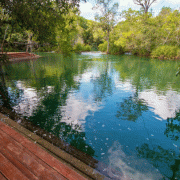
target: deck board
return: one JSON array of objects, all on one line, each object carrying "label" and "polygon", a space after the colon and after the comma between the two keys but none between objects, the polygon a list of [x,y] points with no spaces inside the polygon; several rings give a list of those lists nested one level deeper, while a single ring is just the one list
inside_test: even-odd
[{"label": "deck board", "polygon": [[12,180],[10,179],[17,180],[28,180],[28,178],[23,174],[22,173],[19,169],[14,166],[7,158],[0,153],[0,170],[6,178]]},{"label": "deck board", "polygon": [[0,141],[1,141],[5,142],[3,144],[4,149],[5,149],[14,156],[14,158],[11,162],[14,163],[14,160],[14,159],[17,160],[20,162],[34,174],[40,179],[42,178],[55,179],[65,179],[64,177],[52,168],[50,167],[40,159],[13,139],[2,131],[0,131]]},{"label": "deck board", "polygon": [[12,161],[12,164],[16,167],[21,170],[21,171],[27,178],[35,180],[39,179],[33,174],[33,173],[28,170],[30,169],[28,169],[20,162],[9,153],[5,148],[1,146],[0,149],[0,153],[4,155],[11,163]]},{"label": "deck board", "polygon": [[2,122],[0,120],[0,172],[8,179],[35,179],[47,179],[51,180],[55,179],[59,179],[66,180],[64,179],[77,180],[85,180],[86,178],[76,172],[52,156],[32,142],[27,139],[17,132]]},{"label": "deck board", "polygon": [[7,178],[5,178],[3,174],[0,172],[0,180],[7,180]]}]

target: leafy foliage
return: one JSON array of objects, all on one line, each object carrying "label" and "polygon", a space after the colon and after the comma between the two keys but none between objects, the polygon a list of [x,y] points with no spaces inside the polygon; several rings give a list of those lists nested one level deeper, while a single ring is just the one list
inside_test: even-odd
[{"label": "leafy foliage", "polygon": [[1,67],[1,63],[5,63],[8,62],[8,58],[7,54],[0,54],[0,65]]},{"label": "leafy foliage", "polygon": [[[66,26],[64,15],[68,13],[70,9],[74,9],[76,10],[79,4],[79,0],[66,1],[66,0],[59,1],[59,0],[54,1],[48,0],[19,0],[15,1],[7,0],[2,0],[0,4],[1,12],[1,19],[4,19],[1,22],[2,27],[1,25],[0,31],[3,36],[0,37],[4,37],[6,26],[10,27],[9,28],[8,31],[9,37],[8,41],[14,41],[14,39],[11,40],[12,36],[12,34],[16,34],[19,33],[22,35],[25,31],[30,30],[36,38],[36,41],[41,44],[48,43],[52,45],[56,45],[56,28],[60,23],[61,25],[61,29],[62,29]],[[24,40],[25,44],[26,40]],[[2,43],[2,38],[1,41]]]},{"label": "leafy foliage", "polygon": [[[143,7],[140,11],[129,9],[126,11],[122,11],[121,15],[122,21],[116,24],[116,17],[118,8],[118,4],[110,0],[98,0],[96,6],[94,7],[100,10],[99,15],[96,15],[96,21],[88,20],[80,16],[79,15],[78,5],[79,0],[68,1],[62,0],[63,1],[39,0],[19,0],[15,1],[7,0],[2,0],[0,4],[0,41],[2,45],[9,45],[3,49],[6,51],[25,51],[29,47],[25,48],[25,43],[29,42],[33,42],[36,50],[41,51],[54,51],[66,54],[74,52],[78,52],[94,50],[98,50],[112,54],[121,54],[125,52],[129,52],[135,55],[142,56],[151,56],[152,58],[167,59],[180,59],[180,12],[167,7],[163,7],[158,16],[155,17],[147,11],[155,0],[150,0],[146,1],[142,0],[134,0],[135,3]],[[29,35],[31,32],[32,36]]]},{"label": "leafy foliage", "polygon": [[148,56],[152,55],[153,58],[168,59],[179,59],[179,54],[178,54],[180,47],[180,23],[178,19],[180,18],[180,12],[176,10],[173,10],[169,8],[163,8],[157,17],[153,17],[151,13],[143,13],[142,11],[138,11],[130,9],[121,13],[121,17],[126,20],[119,22],[111,33],[113,36],[112,40],[113,44],[124,49],[125,52],[130,52],[133,54],[141,56]]},{"label": "leafy foliage", "polygon": [[86,45],[79,43],[77,43],[73,48],[76,53],[79,53],[83,51],[91,51],[91,46],[90,45]]},{"label": "leafy foliage", "polygon": [[108,42],[106,41],[103,42],[105,43],[100,44],[98,47],[100,51],[105,52],[107,51],[107,46]]},{"label": "leafy foliage", "polygon": [[151,57],[155,58],[164,59],[174,59],[178,58],[177,55],[178,47],[175,46],[165,45],[164,46],[160,46],[153,50],[151,54]]}]

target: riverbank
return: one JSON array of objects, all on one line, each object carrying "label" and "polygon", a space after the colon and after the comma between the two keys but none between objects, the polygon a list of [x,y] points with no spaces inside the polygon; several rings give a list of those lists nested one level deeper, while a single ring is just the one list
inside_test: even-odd
[{"label": "riverbank", "polygon": [[[8,53],[3,53],[7,55],[7,60],[8,58],[9,62],[16,62],[28,60],[40,58],[41,56],[31,53],[25,52],[6,52]],[[1,55],[2,55],[2,51],[0,54]]]}]

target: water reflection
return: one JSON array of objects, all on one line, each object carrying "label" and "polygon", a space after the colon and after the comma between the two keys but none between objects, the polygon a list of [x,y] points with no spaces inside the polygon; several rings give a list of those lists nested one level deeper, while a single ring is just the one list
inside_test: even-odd
[{"label": "water reflection", "polygon": [[[65,120],[64,115],[65,117],[63,106],[66,107],[67,103],[68,95],[72,89],[78,89],[78,84],[74,80],[74,75],[77,74],[76,68],[79,68],[78,64],[74,64],[74,61],[70,59],[66,59],[66,63],[61,61],[54,64],[50,63],[49,61],[45,61],[45,63],[50,65],[49,67],[42,63],[34,65],[34,61],[32,61],[20,64],[6,66],[5,68],[8,74],[13,81],[7,81],[8,86],[8,90],[11,97],[11,106],[20,114],[24,117],[29,119],[32,123],[54,134],[58,137],[74,146],[79,149],[93,156],[95,151],[86,143],[85,138],[85,134],[79,120],[77,121],[76,117],[72,120],[70,122]],[[13,89],[12,86],[12,82],[15,82],[15,89],[18,89],[19,91]],[[72,70],[72,66],[75,66],[73,72]],[[19,92],[21,95],[19,96]],[[89,109],[85,110],[88,111]],[[49,60],[49,58],[46,59]]]},{"label": "water reflection", "polygon": [[167,90],[166,92],[158,91],[155,89],[149,89],[151,90],[146,90],[141,92],[139,96],[141,98],[145,100],[149,106],[153,108],[153,112],[160,117],[161,120],[165,120],[168,118],[175,117],[175,114],[176,110],[180,108],[180,94],[172,90]]},{"label": "water reflection", "polygon": [[[4,99],[1,94],[1,101],[29,120],[33,124],[44,129],[58,138],[67,142],[71,145],[105,163],[106,165],[101,164],[106,174],[114,179],[125,177],[125,175],[139,179],[144,179],[147,177],[153,179],[161,179],[162,175],[172,179],[179,176],[179,135],[180,131],[179,124],[179,113],[180,87],[179,82],[175,74],[177,62],[166,62],[152,61],[145,59],[139,59],[132,56],[118,56],[92,55],[87,53],[82,55],[74,55],[70,57],[64,57],[60,55],[48,53],[44,58],[35,61],[31,61],[2,67],[4,72],[1,82],[1,93],[6,95]],[[6,98],[10,98],[7,102]]]},{"label": "water reflection", "polygon": [[124,179],[143,180],[147,180],[145,179],[152,180],[158,180],[163,179],[163,176],[159,173],[157,169],[152,166],[146,159],[138,157],[135,153],[131,152],[132,153],[128,155],[123,151],[124,147],[117,141],[115,141],[112,146],[108,149],[108,154],[107,163],[106,161],[107,166],[105,168],[104,166],[104,171],[113,179]]},{"label": "water reflection", "polygon": [[137,148],[137,149],[139,156],[150,160],[152,162],[154,166],[161,170],[168,178],[173,180],[176,179],[180,179],[180,156],[176,154],[174,150],[169,151],[165,149],[164,149],[160,146],[155,146],[151,147],[147,144],[143,144],[142,146]]},{"label": "water reflection", "polygon": [[126,120],[135,122],[138,118],[139,117],[141,116],[143,112],[148,110],[148,106],[146,105],[144,100],[143,99],[139,99],[138,95],[134,95],[124,99],[121,103],[117,103],[117,105],[119,109],[117,112],[116,117],[122,120]]},{"label": "water reflection", "polygon": [[85,130],[86,117],[91,114],[89,112],[93,113],[101,109],[100,104],[95,103],[92,96],[88,97],[86,100],[82,98],[81,94],[79,94],[77,98],[76,96],[72,94],[67,97],[66,104],[65,106],[61,107],[63,113],[62,114],[62,118],[61,122],[64,122],[68,124],[71,124],[74,129],[77,125],[81,128],[77,129],[84,132]]},{"label": "water reflection", "polygon": [[178,141],[180,137],[180,110],[178,111],[176,111],[175,115],[176,116],[172,118],[168,118],[167,121],[166,125],[166,129],[164,133],[166,136],[175,141]]},{"label": "water reflection", "polygon": [[95,101],[100,102],[106,97],[112,94],[113,84],[113,78],[110,74],[109,69],[110,69],[111,61],[110,63],[107,59],[104,66],[101,70],[101,72],[100,76],[92,81],[94,88],[93,90],[94,98]]},{"label": "water reflection", "polygon": [[8,108],[12,110],[11,104],[10,103],[10,99],[7,87],[6,88],[5,77],[4,69],[3,71],[1,64],[0,67],[0,79],[1,77],[0,84],[0,96],[1,100],[0,102],[0,106],[2,106],[2,105],[7,107]]}]

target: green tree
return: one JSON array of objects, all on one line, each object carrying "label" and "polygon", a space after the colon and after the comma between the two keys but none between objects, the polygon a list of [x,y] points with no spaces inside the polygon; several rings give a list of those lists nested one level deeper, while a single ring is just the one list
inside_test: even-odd
[{"label": "green tree", "polygon": [[75,11],[71,10],[68,10],[70,11],[66,14],[62,15],[63,19],[64,19],[64,23],[63,24],[59,23],[56,28],[56,32],[57,36],[56,35],[56,40],[58,44],[58,48],[57,51],[62,53],[65,54],[70,54],[68,53],[72,52],[74,44],[75,44],[75,39],[76,41],[79,30],[79,25],[77,24],[78,18]]},{"label": "green tree", "polygon": [[109,36],[110,38],[110,32],[114,26],[115,24],[115,17],[116,17],[119,4],[118,3],[114,3],[113,5],[112,0],[97,0],[97,5],[93,8],[95,9],[99,9],[101,13],[101,15],[99,15],[97,14],[95,18],[97,20],[100,22],[100,26],[102,27],[103,31],[105,31],[106,35],[105,36],[107,43],[107,54],[109,53],[110,41]]},{"label": "green tree", "polygon": [[143,55],[149,55],[151,51],[153,45],[152,41],[154,34],[155,29],[153,27],[150,22],[151,17],[150,13],[149,15],[146,15],[146,21],[144,21],[144,14],[141,12],[130,9],[127,10],[129,11],[123,11],[121,15],[121,17],[127,19],[124,21],[119,23],[116,28],[116,32],[118,33],[114,42],[115,45],[123,47],[125,51],[130,52],[134,54],[142,56]]},{"label": "green tree", "polygon": [[[179,51],[180,45],[180,20],[179,22],[180,15],[179,11],[175,10],[174,11],[170,8],[165,8],[164,6],[158,16],[153,17],[151,13],[145,13],[142,11],[138,11],[130,9],[121,13],[121,17],[125,20],[118,23],[115,27],[111,32],[114,45],[118,47],[122,47],[125,52],[130,52],[133,54],[141,56],[151,56],[152,58],[169,59],[180,59],[180,49]],[[162,51],[160,52],[160,48]]]},{"label": "green tree", "polygon": [[65,20],[63,19],[62,15],[67,13],[69,9],[71,9],[74,7],[78,6],[79,0],[74,0],[70,1],[62,0],[63,1],[58,0],[54,1],[50,0],[18,0],[14,1],[10,0],[2,0],[0,4],[0,7],[2,7],[3,11],[9,16],[8,21],[5,17],[3,21],[10,25],[12,27],[11,30],[11,34],[10,32],[11,35],[16,28],[14,28],[18,26],[23,30],[29,30],[37,36],[37,41],[38,41],[43,44],[49,42],[47,43],[55,44],[56,40],[56,25],[61,23],[62,24],[63,24]]}]

